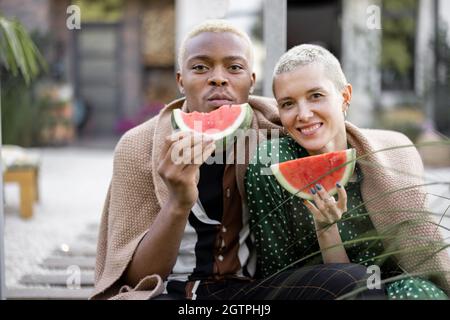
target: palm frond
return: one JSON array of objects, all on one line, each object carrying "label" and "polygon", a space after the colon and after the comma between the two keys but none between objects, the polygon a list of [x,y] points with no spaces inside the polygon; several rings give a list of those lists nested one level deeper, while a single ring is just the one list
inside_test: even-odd
[{"label": "palm frond", "polygon": [[10,20],[0,14],[0,61],[15,77],[20,73],[23,77],[26,83],[29,84],[32,79],[37,76],[40,70],[47,70],[47,64],[44,58],[35,45],[25,29],[17,19]]}]

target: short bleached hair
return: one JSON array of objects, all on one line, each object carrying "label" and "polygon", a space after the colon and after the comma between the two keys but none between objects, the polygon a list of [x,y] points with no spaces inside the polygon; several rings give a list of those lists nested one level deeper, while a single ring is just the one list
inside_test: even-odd
[{"label": "short bleached hair", "polygon": [[189,40],[194,37],[202,33],[210,32],[219,33],[225,33],[227,32],[232,33],[242,38],[247,44],[249,48],[250,62],[249,60],[250,68],[253,68],[253,47],[252,42],[250,38],[247,33],[241,30],[229,22],[225,20],[207,20],[193,28],[185,37],[181,43],[178,52],[178,66],[181,71],[183,61],[186,51],[186,45]]},{"label": "short bleached hair", "polygon": [[334,84],[339,91],[344,89],[348,82],[343,72],[339,61],[331,52],[321,46],[309,44],[304,44],[293,47],[281,56],[274,69],[274,76],[291,71],[300,66],[308,65],[314,63],[318,63],[324,66],[326,75]]}]

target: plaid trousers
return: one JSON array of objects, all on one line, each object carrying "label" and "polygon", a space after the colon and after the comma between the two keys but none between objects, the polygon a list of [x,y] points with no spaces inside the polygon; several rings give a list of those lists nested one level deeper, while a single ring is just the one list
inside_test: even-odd
[{"label": "plaid trousers", "polygon": [[168,294],[161,296],[156,300],[191,299],[193,294],[199,300],[318,300],[333,300],[358,288],[363,288],[361,292],[355,293],[351,298],[368,300],[379,299],[387,299],[383,285],[380,289],[368,289],[366,285],[368,276],[366,267],[356,264],[343,264],[330,263],[291,269],[276,274],[266,279],[244,279],[204,280],[200,281],[197,288],[193,290],[192,281],[187,286],[184,281],[168,287]]}]

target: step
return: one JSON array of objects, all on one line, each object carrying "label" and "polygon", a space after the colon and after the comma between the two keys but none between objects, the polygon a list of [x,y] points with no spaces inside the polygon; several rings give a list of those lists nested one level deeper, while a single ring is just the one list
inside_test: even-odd
[{"label": "step", "polygon": [[87,242],[95,244],[97,244],[98,236],[98,234],[96,233],[84,233],[80,235],[76,238],[80,241]]},{"label": "step", "polygon": [[55,256],[69,256],[76,257],[74,256],[89,257],[95,257],[96,255],[96,246],[90,245],[82,245],[72,246],[64,245],[54,251]]},{"label": "step", "polygon": [[33,300],[31,299],[38,300],[87,300],[93,292],[93,288],[85,288],[75,289],[43,287],[41,288],[8,288],[6,291],[6,298],[10,300]]},{"label": "step", "polygon": [[86,226],[86,229],[90,231],[98,233],[100,226],[101,225],[97,222],[95,223],[91,223]]},{"label": "step", "polygon": [[95,257],[73,257],[69,256],[65,257],[57,256],[53,256],[44,260],[41,266],[46,268],[53,269],[66,269],[71,266],[77,266],[81,269],[95,269]]},{"label": "step", "polygon": [[[41,285],[62,286],[67,287],[67,281],[73,278],[70,274],[65,273],[61,274],[55,273],[50,273],[48,274],[29,274],[25,275],[21,278],[19,282],[24,285]],[[80,274],[79,285],[82,287],[90,286],[93,287],[94,285],[94,272],[81,272]]]}]

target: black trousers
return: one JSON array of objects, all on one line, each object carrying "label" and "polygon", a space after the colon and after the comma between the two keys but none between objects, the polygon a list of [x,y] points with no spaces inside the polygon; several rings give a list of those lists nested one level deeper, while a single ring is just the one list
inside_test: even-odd
[{"label": "black trousers", "polygon": [[[229,279],[217,281],[207,280],[201,281],[195,293],[197,300],[273,300],[277,299],[288,300],[333,300],[345,294],[350,293],[359,288],[363,291],[351,295],[350,299],[386,299],[385,291],[383,286],[379,289],[368,289],[366,284],[368,276],[366,268],[360,264],[323,264],[300,268],[287,270],[265,279],[251,280]],[[185,299],[187,294],[185,284],[181,282],[179,286],[175,285],[168,286],[168,294],[159,296],[157,300]]]}]

